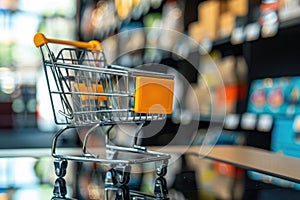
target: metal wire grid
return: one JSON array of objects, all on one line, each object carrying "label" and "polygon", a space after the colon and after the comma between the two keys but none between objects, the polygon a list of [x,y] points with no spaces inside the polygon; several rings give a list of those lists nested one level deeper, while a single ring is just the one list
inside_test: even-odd
[{"label": "metal wire grid", "polygon": [[[166,114],[147,114],[135,113],[133,108],[134,104],[135,80],[136,76],[152,76],[156,73],[146,73],[140,70],[131,69],[127,69],[120,67],[113,67],[107,66],[105,57],[103,51],[91,51],[87,49],[83,49],[65,48],[59,51],[56,58],[53,53],[49,48],[46,44],[46,53],[41,49],[43,56],[46,75],[49,86],[49,91],[51,98],[51,102],[56,124],[70,124],[81,125],[97,123],[112,124],[120,122],[133,123],[140,121],[155,120],[165,119]],[[100,84],[103,90],[98,89]],[[80,88],[84,85],[84,91]],[[51,85],[52,81],[55,84]]]}]

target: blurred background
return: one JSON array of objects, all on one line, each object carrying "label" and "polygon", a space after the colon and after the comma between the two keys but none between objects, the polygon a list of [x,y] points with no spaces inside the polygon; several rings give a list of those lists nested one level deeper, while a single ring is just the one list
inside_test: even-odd
[{"label": "blurred background", "polygon": [[[211,121],[211,116],[215,115],[214,122],[222,126],[222,133],[216,144],[244,145],[253,146],[295,157],[300,156],[299,131],[300,95],[300,63],[299,59],[300,33],[300,0],[104,0],[0,0],[0,151],[29,149],[50,148],[53,135],[60,127],[54,123],[40,53],[33,43],[33,37],[36,32],[41,32],[50,38],[85,41],[96,39],[104,42],[104,50],[109,63],[113,63],[128,67],[134,67],[149,63],[157,63],[171,67],[191,85],[187,91],[180,81],[176,86],[177,97],[183,98],[180,112],[175,105],[173,115],[168,118],[165,126],[160,133],[143,141],[145,145],[166,145],[174,136],[180,124],[196,123],[198,127],[197,136],[190,142],[196,145],[201,145]],[[195,172],[195,177],[197,198],[208,199],[270,199],[270,190],[277,198],[288,193],[298,199],[299,185],[272,177],[240,169],[226,164],[209,161],[203,161],[201,165],[191,158],[185,158],[182,163],[189,163],[187,170]],[[13,199],[50,199],[52,195],[53,181],[56,176],[48,171],[53,171],[51,158],[6,158],[0,158],[0,200]],[[114,36],[124,31],[153,27],[169,29],[183,34],[201,45],[201,50],[197,49],[184,38],[174,34],[169,35],[159,29],[149,29],[149,31],[137,31],[133,34]],[[62,147],[76,147],[81,141],[71,133],[60,141]],[[170,187],[187,198],[188,192],[176,186],[176,180]],[[80,197],[76,187],[71,186],[70,195]],[[157,49],[144,49],[145,46],[157,46]],[[89,199],[101,199],[96,194]],[[219,75],[222,79],[222,84],[216,79]],[[79,170],[74,166],[73,175]],[[172,174],[180,173],[177,168]],[[190,63],[183,56],[189,57]]]}]

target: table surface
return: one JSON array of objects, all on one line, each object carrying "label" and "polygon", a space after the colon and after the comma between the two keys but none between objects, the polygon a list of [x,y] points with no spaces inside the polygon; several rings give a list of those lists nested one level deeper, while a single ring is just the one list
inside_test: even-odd
[{"label": "table surface", "polygon": [[[185,153],[197,156],[200,158],[204,158],[219,161],[237,166],[245,169],[252,170],[281,178],[299,183],[300,183],[300,159],[292,157],[285,156],[281,154],[277,154],[269,151],[253,147],[247,146],[226,146],[216,146],[212,147],[202,146],[195,146],[189,147]],[[172,152],[177,152],[181,150],[177,147],[168,147],[165,151]]]},{"label": "table surface", "polygon": [[[184,153],[188,155],[192,155],[197,156],[201,159],[209,159],[219,161],[243,168],[255,171],[300,183],[300,174],[299,170],[300,164],[300,159],[299,159],[278,154],[265,150],[247,146],[228,146],[216,146],[212,147],[206,146],[177,146],[155,147],[148,147],[149,150],[157,150],[161,152],[180,154]],[[42,157],[51,156],[51,148],[42,148],[40,149],[0,149],[0,158],[30,157]],[[61,154],[70,155],[81,155],[82,151],[81,148],[60,148],[56,150]],[[105,149],[98,148],[97,150],[103,152]]]}]

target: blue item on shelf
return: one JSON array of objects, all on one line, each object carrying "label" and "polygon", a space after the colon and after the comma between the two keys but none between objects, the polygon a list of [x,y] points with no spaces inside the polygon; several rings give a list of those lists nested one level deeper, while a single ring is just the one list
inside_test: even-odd
[{"label": "blue item on shelf", "polygon": [[300,141],[298,137],[297,139],[299,132],[298,134],[297,129],[299,130],[299,128],[297,128],[297,120],[299,121],[299,117],[294,117],[290,118],[277,118],[274,127],[272,135],[271,148],[272,152],[280,152],[287,156],[290,156],[300,158]]},{"label": "blue item on shelf", "polygon": [[291,102],[288,100],[289,94],[293,85],[294,79],[288,78],[276,78],[272,79],[268,78],[267,79],[255,80],[252,84],[250,90],[248,109],[248,111],[258,114],[286,115],[288,108]]},{"label": "blue item on shelf", "polygon": [[249,94],[248,112],[259,114],[271,114],[275,116],[288,115],[290,116],[300,114],[300,77],[283,77],[281,78],[272,78],[274,79],[269,78],[256,80],[252,82]]},{"label": "blue item on shelf", "polygon": [[[286,156],[290,156],[300,158],[300,115],[300,104],[300,77],[284,77],[280,78],[267,78],[253,81],[250,90],[249,95],[248,112],[259,115],[264,114],[269,114],[273,116],[273,126],[271,142],[271,151],[281,153]],[[295,189],[300,190],[300,184],[260,173],[252,171],[248,171],[248,176],[254,180],[265,182],[284,187],[294,188]]]},{"label": "blue item on shelf", "polygon": [[[300,141],[299,137],[300,137],[299,133],[300,129],[300,115],[295,117],[276,117],[272,134],[271,145],[271,151],[277,153],[281,153],[285,156],[288,156],[300,158]],[[266,175],[256,172],[252,171],[248,171],[248,176],[254,180],[270,183],[284,187],[294,188],[295,189],[300,190],[300,184],[289,181],[271,176]]]}]

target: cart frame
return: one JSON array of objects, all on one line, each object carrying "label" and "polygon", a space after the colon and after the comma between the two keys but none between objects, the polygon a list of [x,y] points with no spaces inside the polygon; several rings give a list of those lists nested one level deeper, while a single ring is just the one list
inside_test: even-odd
[{"label": "cart frame", "polygon": [[[83,162],[92,162],[107,165],[111,167],[110,174],[117,174],[118,183],[127,184],[128,182],[131,165],[155,162],[156,174],[161,178],[166,175],[167,171],[168,161],[171,157],[170,154],[153,151],[149,151],[146,147],[138,145],[137,140],[143,126],[146,121],[162,120],[166,118],[167,114],[171,114],[172,108],[174,81],[174,76],[166,74],[127,68],[113,65],[107,65],[104,53],[102,49],[101,45],[98,41],[82,42],[53,39],[46,38],[43,34],[37,33],[34,38],[34,42],[37,48],[39,48],[42,56],[44,69],[54,117],[55,123],[59,125],[66,125],[66,127],[59,130],[54,136],[52,143],[52,156],[56,159],[54,163],[56,175],[60,178],[65,177],[68,160]],[[69,129],[79,128],[77,127],[89,127],[85,133],[82,148],[82,156],[68,155],[61,155],[56,152],[58,138]],[[132,123],[138,124],[135,134],[135,139],[131,147],[114,145],[110,141],[109,134],[112,127],[119,124],[129,124]],[[104,126],[111,126],[105,134],[106,158],[100,158],[98,155],[87,153],[87,145],[89,138],[95,130]],[[140,158],[116,159],[118,152],[127,152],[145,156]],[[49,47],[48,43],[73,46],[73,48],[61,48],[56,55]],[[159,91],[159,98],[152,98],[149,94]],[[56,184],[60,185],[61,180]],[[116,173],[113,171],[116,167]],[[66,187],[62,185],[57,187]],[[64,192],[61,196],[65,196]]]}]

